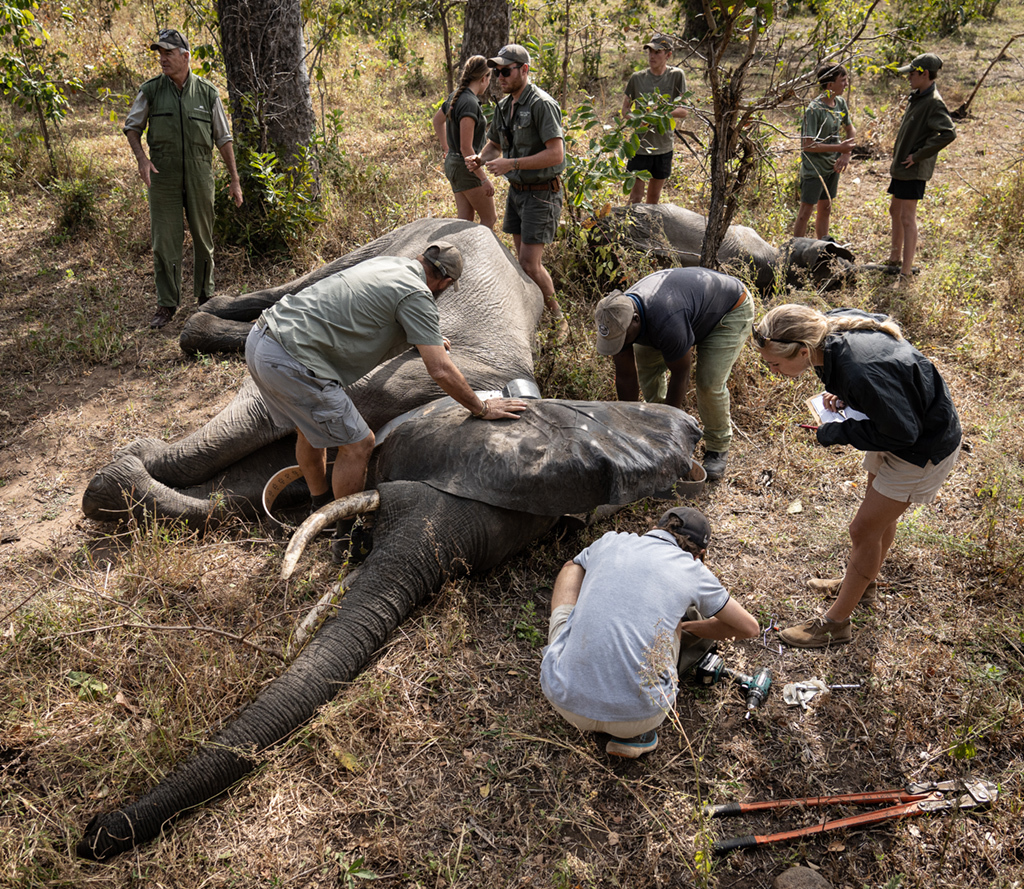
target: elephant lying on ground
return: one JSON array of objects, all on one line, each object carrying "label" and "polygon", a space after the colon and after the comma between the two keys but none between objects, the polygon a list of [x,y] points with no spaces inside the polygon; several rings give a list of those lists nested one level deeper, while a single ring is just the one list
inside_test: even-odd
[{"label": "elephant lying on ground", "polygon": [[[370,473],[380,495],[372,551],[331,617],[286,671],[233,721],[141,799],[90,821],[76,851],[85,858],[106,859],[156,836],[167,822],[223,792],[258,765],[258,753],[288,736],[356,676],[396,627],[452,575],[492,568],[552,527],[563,513],[582,513],[604,504],[623,504],[664,491],[688,473],[700,429],[687,413],[662,405],[535,400],[516,421],[488,422],[472,419],[464,409],[441,402],[424,408],[391,429],[373,454]],[[258,393],[249,382],[230,405],[202,429],[175,445],[144,442],[94,477],[82,502],[93,517],[122,518],[146,509],[199,522],[254,509],[264,482],[290,458],[284,430],[272,428]],[[467,259],[459,293],[442,297],[442,329],[452,340],[453,356],[475,387],[494,388],[516,375],[532,381],[530,341],[540,310],[540,293],[523,281],[516,265],[487,230],[467,223],[425,221],[412,226],[418,249],[439,236],[457,243]],[[399,356],[352,388],[372,428],[378,428],[432,388],[421,360]],[[484,291],[465,285],[475,263],[489,262],[500,271]],[[202,494],[206,489],[220,492],[213,500]],[[180,478],[190,491],[173,490]]]},{"label": "elephant lying on ground", "polygon": [[[798,286],[808,274],[819,289],[835,289],[855,274],[854,255],[847,248],[833,242],[806,238],[792,238],[779,251],[747,226],[731,225],[717,257],[725,270],[752,281],[758,290],[767,295],[779,279]],[[643,204],[614,208],[610,214],[598,220],[601,232],[607,237],[664,260],[675,266],[694,266],[698,264],[706,225],[705,216],[671,204],[662,203],[654,205]],[[866,266],[861,269],[882,267]]]}]

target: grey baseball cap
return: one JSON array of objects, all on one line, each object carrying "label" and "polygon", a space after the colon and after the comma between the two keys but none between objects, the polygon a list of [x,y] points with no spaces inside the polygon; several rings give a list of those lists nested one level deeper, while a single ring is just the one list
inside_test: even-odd
[{"label": "grey baseball cap", "polygon": [[673,48],[671,40],[667,37],[663,35],[656,35],[647,43],[643,47],[644,50],[662,50],[671,52]]},{"label": "grey baseball cap", "polygon": [[161,29],[158,33],[157,40],[150,45],[150,50],[167,49],[165,50],[180,49],[190,51],[189,41],[180,32],[175,29]]},{"label": "grey baseball cap", "polygon": [[658,522],[658,527],[669,529],[670,524],[673,532],[686,536],[701,549],[705,549],[711,538],[711,527],[706,517],[698,510],[687,507],[676,507],[668,510],[661,516]]},{"label": "grey baseball cap", "polygon": [[637,308],[631,298],[619,290],[614,290],[600,301],[594,311],[594,318],[597,330],[596,351],[601,355],[607,356],[616,354],[622,350],[629,325]]},{"label": "grey baseball cap", "polygon": [[448,277],[452,279],[454,289],[458,290],[458,282],[463,272],[464,264],[462,255],[458,248],[446,241],[438,241],[429,245],[424,252],[424,257],[435,269],[442,278]]},{"label": "grey baseball cap", "polygon": [[489,58],[487,63],[490,68],[497,68],[515,65],[528,65],[532,62],[530,55],[526,48],[518,44],[510,44],[502,47],[499,51],[496,57]]}]

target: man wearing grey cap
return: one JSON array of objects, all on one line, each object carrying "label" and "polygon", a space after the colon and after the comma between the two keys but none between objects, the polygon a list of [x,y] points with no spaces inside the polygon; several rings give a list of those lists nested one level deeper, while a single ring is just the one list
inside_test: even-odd
[{"label": "man wearing grey cap", "polygon": [[932,52],[917,56],[909,65],[897,69],[901,73],[908,74],[912,91],[908,97],[908,105],[895,141],[890,172],[892,179],[887,192],[891,195],[890,214],[892,222],[891,249],[887,265],[898,270],[902,281],[910,281],[913,273],[913,262],[918,242],[917,211],[918,201],[924,196],[926,183],[933,175],[937,153],[956,139],[956,130],[948,110],[936,88],[935,79],[942,66],[942,60]]},{"label": "man wearing grey cap", "polygon": [[[479,399],[448,355],[449,343],[442,335],[436,297],[460,279],[464,264],[460,251],[449,242],[437,241],[414,259],[380,255],[323,279],[294,294],[287,295],[261,315],[246,340],[246,362],[274,422],[297,429],[296,456],[316,508],[364,489],[368,463],[376,438],[343,389],[411,345],[417,349],[430,376],[442,390],[481,420],[515,419],[527,404],[519,399]],[[326,476],[328,447],[339,449],[330,481]]]},{"label": "man wearing grey cap", "polygon": [[642,391],[645,401],[687,409],[691,372],[694,364],[697,408],[703,426],[705,450],[703,464],[709,480],[718,480],[724,475],[732,436],[728,379],[748,336],[754,316],[753,298],[743,283],[731,276],[698,267],[663,270],[641,279],[625,293],[614,291],[598,303],[594,315],[597,333],[596,349],[599,354],[613,357],[616,390],[619,401],[638,401]]},{"label": "man wearing grey cap", "polygon": [[[581,730],[611,734],[605,752],[633,759],[657,748],[657,729],[674,706],[678,676],[677,666],[684,631],[689,639],[719,640],[752,637],[758,633],[758,621],[734,600],[703,562],[712,532],[705,516],[693,508],[677,507],[664,512],[656,526],[643,535],[609,532],[564,564],[553,587],[548,641],[541,664],[542,691],[562,717]],[[693,610],[709,617],[690,620]]]},{"label": "man wearing grey cap", "polygon": [[[134,101],[123,129],[137,161],[139,176],[148,187],[157,307],[149,326],[155,330],[164,327],[172,318],[181,300],[181,270],[185,216],[192,236],[194,257],[193,284],[197,304],[202,304],[214,294],[213,271],[214,180],[211,158],[216,145],[230,174],[229,194],[237,207],[243,200],[227,119],[216,87],[189,71],[190,50],[188,40],[175,29],[162,29],[150,48],[158,53],[162,74],[143,83]],[[142,133],[146,132],[150,156],[142,146]]]},{"label": "man wearing grey cap", "polygon": [[487,136],[488,140],[479,154],[465,159],[471,173],[483,165],[492,174],[505,176],[509,185],[502,231],[512,235],[519,264],[540,289],[554,334],[560,342],[568,334],[568,326],[556,297],[553,281],[542,263],[544,245],[554,241],[563,200],[559,176],[565,166],[564,139],[559,105],[552,97],[529,81],[531,54],[521,45],[509,44],[487,63],[497,74],[499,85],[505,96],[497,105]]},{"label": "man wearing grey cap", "polygon": [[[659,93],[671,100],[681,99],[688,92],[682,69],[667,64],[673,47],[669,37],[657,35],[643,47],[648,53],[648,70],[635,73],[630,77],[626,87],[622,110],[623,117],[629,115],[635,101],[642,95]],[[627,165],[627,171],[647,171],[652,175],[646,184],[646,203],[656,204],[671,172],[674,141],[674,131],[663,133],[648,131],[641,136],[640,148]],[[632,188],[628,199],[631,204],[644,201],[645,181],[639,178]],[[672,121],[685,119],[688,111],[680,105],[676,105],[671,112]]]}]

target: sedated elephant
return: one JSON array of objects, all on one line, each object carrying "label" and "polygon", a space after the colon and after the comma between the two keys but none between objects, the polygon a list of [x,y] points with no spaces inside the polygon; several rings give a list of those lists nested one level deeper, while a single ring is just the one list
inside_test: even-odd
[{"label": "sedated elephant", "polygon": [[[484,422],[441,400],[413,412],[405,421],[389,427],[370,464],[376,496],[356,495],[356,501],[378,503],[373,549],[335,611],[290,666],[228,725],[142,798],[91,820],[76,850],[80,856],[103,860],[155,837],[168,821],[220,794],[257,766],[257,754],[288,736],[361,671],[391,632],[452,575],[491,569],[552,527],[563,513],[581,513],[605,504],[623,504],[669,489],[676,479],[687,476],[700,430],[690,415],[663,405],[536,400],[516,421]],[[263,483],[279,465],[284,430],[271,429],[257,392],[247,383],[234,401],[205,427],[174,446],[143,443],[96,476],[83,499],[90,515],[116,518],[145,509],[198,521],[214,520],[232,511],[252,511]],[[455,242],[468,260],[459,293],[441,296],[442,322],[456,361],[474,387],[490,389],[517,376],[532,382],[530,343],[541,297],[487,230],[469,223],[429,220],[413,224],[366,248],[419,250],[438,236]],[[357,384],[360,408],[375,429],[429,391],[420,360],[401,355]],[[175,461],[189,465],[184,474],[191,493],[172,490]],[[486,290],[470,284],[482,263],[491,263]],[[345,505],[337,502],[320,511],[324,521]],[[211,500],[200,493],[207,489],[221,492]],[[242,489],[245,474],[258,475]],[[200,478],[204,466],[214,479]]]}]

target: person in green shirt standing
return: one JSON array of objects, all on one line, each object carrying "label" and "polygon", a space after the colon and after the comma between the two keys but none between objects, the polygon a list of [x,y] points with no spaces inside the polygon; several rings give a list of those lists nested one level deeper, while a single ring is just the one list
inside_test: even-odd
[{"label": "person in green shirt standing", "polygon": [[[139,177],[147,185],[150,210],[157,308],[149,327],[162,329],[172,318],[181,300],[181,269],[185,218],[192,236],[194,255],[193,285],[197,304],[202,304],[214,294],[213,273],[214,178],[212,170],[212,151],[216,145],[230,174],[229,192],[236,206],[242,205],[243,197],[225,112],[216,86],[189,72],[190,50],[188,40],[175,29],[162,29],[150,48],[158,53],[162,73],[141,85],[123,128],[138,164]],[[148,156],[142,144],[142,133],[147,132]]]},{"label": "person in green shirt standing", "polygon": [[[801,134],[800,205],[794,228],[794,237],[805,237],[812,212],[817,208],[815,223],[815,236],[821,240],[828,236],[832,203],[837,193],[840,174],[848,166],[856,135],[847,103],[841,96],[849,84],[849,76],[844,66],[828,62],[820,64],[814,73],[823,92],[810,103],[804,115]],[[841,131],[845,138],[840,138]]]},{"label": "person in green shirt standing", "polygon": [[[642,48],[647,51],[649,69],[632,74],[627,84],[622,109],[623,118],[629,115],[635,101],[642,95],[659,93],[673,100],[683,97],[688,91],[682,69],[668,65],[673,46],[668,37],[657,35]],[[672,168],[674,132],[664,133],[649,131],[642,136],[640,148],[626,166],[629,172],[650,171],[651,177],[646,184],[646,203],[657,204]],[[645,181],[639,178],[633,185],[628,199],[631,204],[644,201]],[[671,112],[672,119],[682,121],[687,115],[686,109],[678,105]]]}]

